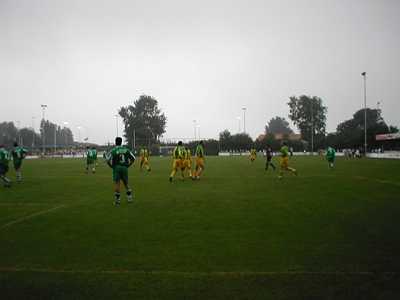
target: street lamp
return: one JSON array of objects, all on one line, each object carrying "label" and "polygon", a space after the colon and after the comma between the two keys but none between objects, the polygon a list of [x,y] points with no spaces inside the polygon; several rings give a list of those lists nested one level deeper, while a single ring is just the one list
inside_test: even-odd
[{"label": "street lamp", "polygon": [[364,82],[364,154],[366,157],[367,153],[367,118],[366,103],[367,99],[366,98],[366,72],[364,72],[360,74],[363,76]]},{"label": "street lamp", "polygon": [[244,133],[246,133],[246,107],[244,107],[242,108],[243,112],[243,125]]},{"label": "street lamp", "polygon": [[42,130],[42,153],[44,156],[45,152],[45,123],[44,125],[45,117],[45,111],[47,107],[47,105],[43,104],[41,104],[42,112],[43,127]]}]

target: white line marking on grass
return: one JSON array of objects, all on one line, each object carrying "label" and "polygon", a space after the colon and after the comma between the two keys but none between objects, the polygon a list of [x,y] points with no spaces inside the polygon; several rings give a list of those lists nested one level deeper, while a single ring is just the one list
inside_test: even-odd
[{"label": "white line marking on grass", "polygon": [[0,230],[2,230],[11,226],[15,224],[17,224],[33,218],[37,216],[45,214],[50,213],[61,208],[66,207],[66,205],[60,205],[49,209],[40,211],[32,214],[15,220],[7,223],[1,226],[0,225]]},{"label": "white line marking on grass", "polygon": [[361,276],[382,275],[396,275],[400,272],[385,271],[381,272],[363,271],[213,271],[207,272],[197,271],[181,271],[159,270],[130,270],[126,269],[106,270],[80,270],[64,269],[42,268],[5,267],[0,267],[0,272],[30,272],[47,273],[84,274],[132,274],[155,275],[184,275],[207,276],[235,277],[238,276],[264,276],[287,275],[306,275],[310,276],[314,275],[321,276],[355,275]]}]

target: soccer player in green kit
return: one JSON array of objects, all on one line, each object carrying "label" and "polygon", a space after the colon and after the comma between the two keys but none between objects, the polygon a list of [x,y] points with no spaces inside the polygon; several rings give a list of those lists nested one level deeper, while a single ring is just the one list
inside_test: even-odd
[{"label": "soccer player in green kit", "polygon": [[97,151],[95,147],[93,147],[91,148],[87,147],[86,156],[86,173],[88,174],[90,168],[92,169],[92,173],[94,174],[96,170],[97,155]]},{"label": "soccer player in green kit", "polygon": [[128,203],[131,203],[133,199],[132,189],[129,187],[128,178],[128,168],[135,162],[135,157],[131,151],[126,147],[122,145],[122,137],[117,137],[115,141],[116,145],[106,156],[107,160],[107,164],[113,169],[113,180],[115,184],[115,200],[114,204],[117,206],[120,205],[121,180],[124,185],[126,190],[127,199]]},{"label": "soccer player in green kit", "polygon": [[9,168],[9,164],[10,156],[9,152],[5,149],[4,145],[0,145],[0,177],[2,180],[5,187],[10,187],[11,185],[11,180],[6,177],[6,173],[8,172]]},{"label": "soccer player in green kit", "polygon": [[22,180],[22,176],[21,172],[22,162],[28,152],[25,148],[18,146],[18,144],[16,141],[14,144],[14,148],[11,153],[12,155],[14,168],[16,173],[17,181],[19,184]]},{"label": "soccer player in green kit", "polygon": [[289,167],[289,149],[285,141],[283,144],[280,150],[281,155],[280,162],[280,173],[278,178],[281,179],[283,178],[283,173],[284,171],[288,171],[292,173],[297,176],[297,170],[293,168]]},{"label": "soccer player in green kit", "polygon": [[331,148],[333,147],[328,147],[327,149],[326,156],[329,166],[330,169],[333,169],[334,167],[335,156],[336,154],[335,149]]}]

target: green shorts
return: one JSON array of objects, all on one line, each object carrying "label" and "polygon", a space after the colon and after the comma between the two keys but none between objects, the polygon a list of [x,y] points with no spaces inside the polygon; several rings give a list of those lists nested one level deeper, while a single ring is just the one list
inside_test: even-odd
[{"label": "green shorts", "polygon": [[90,165],[94,163],[94,160],[90,158],[87,158],[87,165]]},{"label": "green shorts", "polygon": [[122,180],[124,183],[128,183],[128,168],[124,166],[115,166],[113,169],[113,181],[117,183],[118,182]]},{"label": "green shorts", "polygon": [[21,168],[22,164],[22,160],[13,160],[14,169],[17,170]]},{"label": "green shorts", "polygon": [[329,163],[334,163],[335,159],[335,157],[330,157],[328,158],[327,159]]}]

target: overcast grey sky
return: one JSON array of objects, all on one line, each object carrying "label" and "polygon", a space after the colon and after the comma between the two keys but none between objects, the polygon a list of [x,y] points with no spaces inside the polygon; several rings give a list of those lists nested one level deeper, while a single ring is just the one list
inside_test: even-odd
[{"label": "overcast grey sky", "polygon": [[398,72],[400,68],[400,0],[384,0],[246,1],[197,0],[141,1],[70,1],[0,0],[0,121],[20,121],[22,126],[31,126],[33,116],[38,126],[41,114],[40,103],[48,104],[46,115],[51,121],[61,123],[67,121],[77,137],[77,126],[83,126],[82,135],[97,143],[113,140],[115,133],[115,115],[119,107],[130,103],[142,94],[153,95],[168,118],[166,137],[193,137],[193,119],[199,120],[201,137],[217,137],[220,131],[227,128],[235,134],[238,130],[238,116],[242,116],[242,106],[247,107],[246,128],[253,138],[262,133],[265,122],[276,115],[288,117],[288,96],[306,94],[321,97],[328,108],[327,129],[333,131],[338,123],[351,117],[353,113],[363,105],[363,89],[361,72],[367,71],[368,105],[374,108],[380,100],[384,118],[390,124],[400,126],[400,85]]}]

